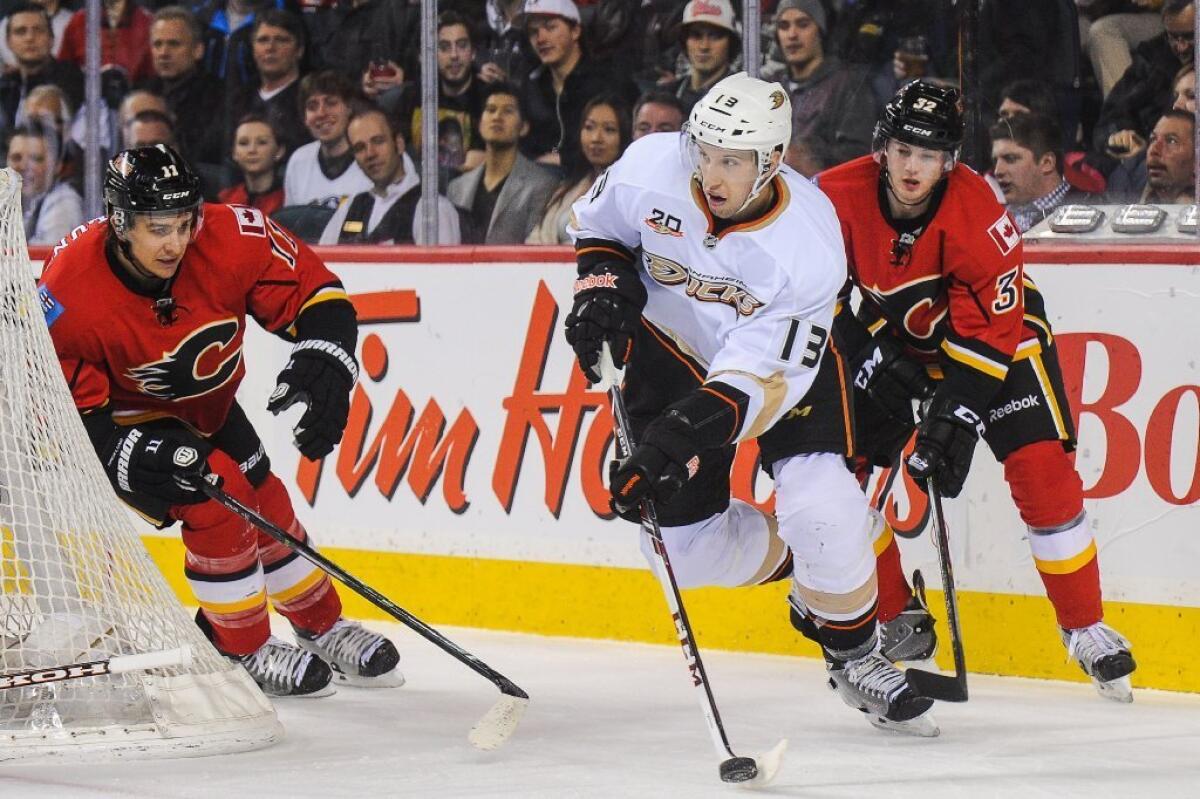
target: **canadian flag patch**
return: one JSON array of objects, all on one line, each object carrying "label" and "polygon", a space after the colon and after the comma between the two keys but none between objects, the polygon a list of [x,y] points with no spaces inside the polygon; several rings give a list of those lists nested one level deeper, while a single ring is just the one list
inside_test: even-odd
[{"label": "canadian flag patch", "polygon": [[1001,255],[1008,255],[1020,243],[1021,237],[1015,224],[1005,213],[989,228],[988,233],[1000,251]]}]

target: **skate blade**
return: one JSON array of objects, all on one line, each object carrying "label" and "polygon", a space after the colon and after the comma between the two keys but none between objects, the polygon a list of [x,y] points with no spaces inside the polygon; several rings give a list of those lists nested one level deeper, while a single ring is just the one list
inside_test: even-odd
[{"label": "skate blade", "polygon": [[277,695],[264,692],[268,699],[273,702],[281,700],[306,700],[327,697],[336,693],[336,689],[331,681],[331,683],[316,691],[305,694],[291,694]]},{"label": "skate blade", "polygon": [[931,713],[927,712],[920,716],[906,721],[894,721],[882,716],[867,713],[867,717],[872,726],[883,730],[921,737],[931,738],[940,736],[940,727]]},{"label": "skate blade", "polygon": [[405,677],[397,668],[376,677],[368,677],[347,674],[332,668],[334,681],[341,686],[366,689],[383,689],[400,687],[405,684]]},{"label": "skate blade", "polygon": [[1102,682],[1094,678],[1092,681],[1098,694],[1108,700],[1120,703],[1133,703],[1133,697],[1130,676],[1124,676],[1107,682]]}]

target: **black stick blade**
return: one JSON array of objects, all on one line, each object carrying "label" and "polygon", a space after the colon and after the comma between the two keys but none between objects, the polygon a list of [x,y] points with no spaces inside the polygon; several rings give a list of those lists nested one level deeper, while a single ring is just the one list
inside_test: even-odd
[{"label": "black stick blade", "polygon": [[965,676],[945,676],[918,669],[910,668],[905,673],[908,684],[919,695],[932,699],[949,702],[966,702],[968,698]]}]

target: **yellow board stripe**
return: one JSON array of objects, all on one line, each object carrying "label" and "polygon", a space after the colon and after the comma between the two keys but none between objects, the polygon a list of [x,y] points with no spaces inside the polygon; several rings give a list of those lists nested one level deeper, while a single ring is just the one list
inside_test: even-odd
[{"label": "yellow board stripe", "polygon": [[[321,553],[431,625],[456,625],[539,634],[655,643],[678,647],[677,638],[657,580],[648,570],[354,550],[322,546]],[[1074,663],[1067,663],[1051,605],[1041,596],[961,591],[957,597],[971,671],[1086,682],[1086,677]],[[788,623],[786,597],[790,580],[760,586],[730,589],[715,588],[684,591],[685,601],[701,647],[731,650],[820,657],[819,647],[801,637]],[[1200,666],[1193,648],[1200,635],[1200,608],[1108,601],[1105,619],[1132,641],[1139,666],[1132,679],[1135,686],[1200,693]],[[194,602],[182,573],[183,549],[179,537],[146,536],[142,539],[172,588],[186,605]],[[338,584],[347,617],[370,620],[391,618],[346,588]],[[944,603],[939,591],[930,590],[928,601],[944,632]],[[948,646],[941,646],[938,661],[943,668],[953,669]],[[1081,687],[1080,701],[1096,701],[1088,688]],[[1007,636],[1015,628],[1030,634]]]},{"label": "yellow board stripe", "polygon": [[321,581],[325,574],[321,569],[314,567],[312,572],[307,575],[298,583],[282,591],[270,594],[272,601],[277,602],[284,603],[300,595]]},{"label": "yellow board stripe", "polygon": [[1084,551],[1073,557],[1063,560],[1045,560],[1034,557],[1034,561],[1038,571],[1045,574],[1062,575],[1074,573],[1096,557],[1097,551],[1095,542],[1093,539]]},{"label": "yellow board stripe", "polygon": [[1002,381],[1006,378],[1008,367],[986,358],[977,353],[952,343],[949,339],[944,339],[940,348],[952,358],[968,366]]}]

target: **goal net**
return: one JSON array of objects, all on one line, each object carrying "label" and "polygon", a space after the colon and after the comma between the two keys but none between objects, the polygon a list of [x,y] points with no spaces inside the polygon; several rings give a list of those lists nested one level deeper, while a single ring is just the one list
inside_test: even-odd
[{"label": "goal net", "polygon": [[132,517],[113,492],[74,407],[49,337],[22,226],[20,178],[10,169],[0,170],[0,676],[77,663],[188,647],[191,664],[0,689],[0,760],[45,757],[91,760],[116,757],[189,756],[247,750],[271,744],[283,734],[273,709],[243,668],[218,655],[173,594],[137,537]]}]

